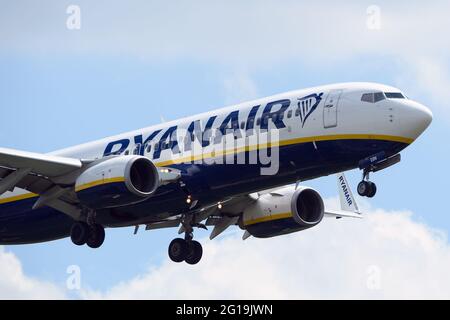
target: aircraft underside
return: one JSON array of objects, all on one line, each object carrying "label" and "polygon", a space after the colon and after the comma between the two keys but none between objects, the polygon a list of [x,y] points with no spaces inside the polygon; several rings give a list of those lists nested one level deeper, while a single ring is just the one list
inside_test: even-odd
[{"label": "aircraft underside", "polygon": [[[219,203],[229,198],[289,184],[356,168],[360,160],[383,151],[389,157],[396,154],[406,147],[406,143],[396,141],[356,139],[354,140],[335,140],[304,143],[280,147],[280,164],[278,173],[274,176],[260,175],[260,165],[229,164],[225,165],[217,164],[210,165],[198,164],[179,164],[171,166],[182,172],[183,186],[174,183],[163,186],[148,200],[133,205],[96,210],[96,222],[106,227],[132,226],[160,221],[193,210],[191,202],[201,199],[194,208],[205,207]],[[41,242],[68,237],[74,221],[71,217],[50,207],[44,207],[32,210],[38,196],[30,196],[26,198],[0,204],[0,244],[20,244]],[[191,197],[191,201],[186,201],[187,196]]]}]

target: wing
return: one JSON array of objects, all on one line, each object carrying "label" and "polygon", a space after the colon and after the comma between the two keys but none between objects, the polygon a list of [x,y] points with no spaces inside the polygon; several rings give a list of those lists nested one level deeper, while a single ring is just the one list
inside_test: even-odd
[{"label": "wing", "polygon": [[34,193],[40,193],[45,190],[53,184],[51,180],[57,177],[65,175],[82,167],[82,162],[78,159],[67,158],[43,154],[0,148],[0,194],[12,189],[16,186]]},{"label": "wing", "polygon": [[81,160],[50,155],[9,149],[4,148],[0,148],[0,195],[12,190],[16,187],[26,190],[40,197],[33,208],[36,208],[47,205],[76,218],[80,211],[75,206],[77,200],[72,188],[64,188],[65,183],[69,184],[74,181],[59,181],[58,179],[82,168],[83,164]]},{"label": "wing", "polygon": [[78,159],[68,158],[42,154],[8,149],[4,148],[0,148],[0,166],[18,169],[31,169],[31,171],[37,174],[52,177],[60,176],[82,167],[82,162]]},{"label": "wing", "polygon": [[179,234],[186,232],[183,223],[187,223],[205,229],[212,226],[213,229],[210,235],[210,239],[213,239],[226,230],[230,226],[238,224],[239,218],[246,205],[256,200],[252,195],[241,195],[234,197],[225,199],[218,204],[211,205],[198,208],[187,213],[184,217],[181,215],[169,218],[165,220],[146,224],[146,230],[151,230],[163,228],[168,228],[179,227]]},{"label": "wing", "polygon": [[[210,239],[213,239],[223,232],[229,227],[238,224],[240,216],[248,204],[258,200],[259,196],[269,193],[276,195],[282,195],[277,193],[280,188],[263,190],[256,193],[230,198],[220,202],[220,207],[218,204],[202,208],[186,213],[190,220],[186,220],[186,217],[179,216],[170,218],[166,220],[147,224],[146,230],[150,230],[162,228],[180,227],[179,233],[183,233],[185,230],[183,222],[202,227],[212,226],[214,227],[210,235]],[[349,185],[345,177],[344,173],[339,173],[337,177],[341,206],[341,210],[335,210],[327,208],[324,212],[325,216],[338,218],[362,218],[362,214],[359,212],[357,204],[354,198]],[[251,235],[246,231],[243,236],[244,241]],[[200,223],[205,220],[205,224]]]}]

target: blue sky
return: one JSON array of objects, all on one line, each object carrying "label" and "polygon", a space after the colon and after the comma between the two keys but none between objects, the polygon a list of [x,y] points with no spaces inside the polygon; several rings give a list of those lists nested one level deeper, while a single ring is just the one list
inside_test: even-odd
[{"label": "blue sky", "polygon": [[[0,108],[3,121],[0,130],[0,146],[25,150],[46,152],[162,122],[161,118],[171,120],[250,99],[299,88],[344,81],[375,81],[399,87],[410,97],[428,106],[435,113],[432,125],[415,143],[402,153],[402,163],[372,176],[379,188],[376,198],[365,204],[369,211],[383,210],[395,216],[404,211],[414,212],[404,220],[413,225],[427,226],[423,232],[438,229],[446,235],[450,229],[450,219],[447,213],[447,179],[446,160],[450,157],[447,139],[450,116],[448,108],[450,77],[448,65],[450,45],[441,40],[450,26],[441,16],[450,7],[443,1],[426,7],[420,2],[377,3],[381,13],[381,30],[372,30],[366,27],[368,1],[308,4],[292,1],[206,2],[175,1],[169,5],[146,1],[43,1],[38,5],[31,1],[0,1]],[[83,289],[105,295],[118,285],[140,277],[148,279],[149,287],[140,297],[153,297],[152,286],[157,286],[151,271],[165,265],[167,245],[176,235],[176,230],[141,232],[134,237],[132,228],[108,230],[104,247],[97,250],[73,246],[69,239],[41,244],[5,247],[21,264],[24,278],[37,279],[35,285],[50,284],[69,297],[79,298],[81,293],[65,290],[66,267],[75,264],[81,267]],[[331,198],[337,195],[335,177],[325,177],[306,183],[320,191],[324,198]],[[81,10],[81,30],[66,29],[66,7],[77,4]],[[235,230],[219,238],[216,249],[224,246],[237,236]],[[357,170],[347,174],[354,188],[361,177]],[[172,267],[184,274],[195,273],[191,266],[179,265]],[[391,221],[388,213],[382,216],[388,226]],[[207,232],[195,232],[198,238],[207,237]],[[359,227],[346,222],[349,232]],[[311,237],[318,237],[321,230],[316,231]],[[319,296],[327,297],[325,289]],[[274,265],[271,270],[275,272],[279,266]],[[336,286],[335,297],[341,291]],[[420,13],[423,20],[415,20]]]}]

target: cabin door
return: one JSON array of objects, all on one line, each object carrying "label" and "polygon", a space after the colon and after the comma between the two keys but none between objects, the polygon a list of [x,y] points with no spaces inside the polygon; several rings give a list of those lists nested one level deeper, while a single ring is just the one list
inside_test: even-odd
[{"label": "cabin door", "polygon": [[342,90],[333,90],[329,92],[329,93],[324,104],[323,118],[324,122],[324,128],[329,128],[336,127],[337,125],[337,114],[339,101],[342,93]]}]

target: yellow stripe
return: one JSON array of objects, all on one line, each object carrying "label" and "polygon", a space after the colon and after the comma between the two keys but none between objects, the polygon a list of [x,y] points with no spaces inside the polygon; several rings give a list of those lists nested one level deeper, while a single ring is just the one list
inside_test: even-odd
[{"label": "yellow stripe", "polygon": [[38,195],[33,193],[28,193],[20,195],[19,195],[7,198],[1,199],[0,200],[0,204],[2,204],[10,202],[18,201],[28,199],[35,197],[38,197]]},{"label": "yellow stripe", "polygon": [[[123,182],[126,180],[122,177],[117,177],[115,178],[105,179],[94,181],[93,182],[82,185],[76,188],[76,192],[92,187],[104,184],[116,182]],[[37,197],[40,195],[33,193],[27,193],[25,194],[19,195],[11,197],[0,199],[0,204],[4,204],[6,203],[13,202]]]},{"label": "yellow stripe", "polygon": [[282,219],[290,218],[292,217],[292,213],[291,212],[287,212],[285,213],[281,213],[273,215],[267,216],[262,217],[249,220],[248,221],[244,221],[244,226],[265,222]]},{"label": "yellow stripe", "polygon": [[101,185],[112,183],[120,182],[124,182],[125,181],[124,177],[116,177],[114,178],[102,179],[90,182],[76,187],[75,191],[77,192],[90,188]]},{"label": "yellow stripe", "polygon": [[358,134],[343,134],[339,135],[330,135],[310,137],[300,138],[281,141],[280,144],[281,146],[302,143],[317,141],[323,141],[344,140],[354,139],[357,140],[383,140],[387,141],[400,142],[410,144],[414,141],[414,139],[397,136],[385,135]]},{"label": "yellow stripe", "polygon": [[[293,139],[272,143],[267,143],[250,146],[241,147],[223,151],[216,153],[214,152],[185,157],[174,160],[163,161],[155,164],[156,166],[161,167],[181,163],[198,161],[198,160],[227,155],[229,154],[238,153],[245,151],[247,152],[277,146],[283,146],[316,141],[329,141],[336,140],[355,139],[359,140],[364,139],[389,141],[406,143],[407,144],[411,144],[414,140],[414,139],[397,136],[383,135],[357,134],[345,134],[341,135],[329,135],[308,137]],[[115,182],[123,182],[124,178],[110,178],[112,179],[99,180],[80,186],[76,189],[76,192],[98,185]],[[22,200],[35,197],[39,195],[32,193],[21,195],[0,199],[0,204]],[[114,181],[114,179],[122,179],[120,180]]]},{"label": "yellow stripe", "polygon": [[399,142],[410,144],[414,141],[414,139],[397,136],[383,135],[357,134],[343,134],[341,135],[334,135],[318,136],[299,138],[280,141],[279,142],[258,144],[257,145],[241,147],[215,152],[188,156],[177,159],[164,161],[157,163],[156,166],[167,166],[182,163],[187,163],[210,158],[225,156],[231,154],[236,154],[245,151],[247,152],[257,150],[273,147],[291,145],[310,142],[342,140],[379,140]]}]

